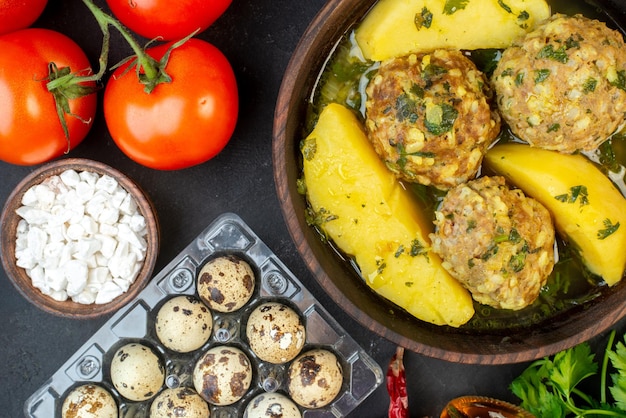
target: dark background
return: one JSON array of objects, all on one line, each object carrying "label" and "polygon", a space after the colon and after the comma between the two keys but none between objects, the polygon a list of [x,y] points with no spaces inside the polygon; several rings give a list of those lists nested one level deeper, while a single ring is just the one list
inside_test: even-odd
[{"label": "dark background", "polygon": [[[271,155],[272,130],[274,106],[283,74],[291,55],[308,24],[325,2],[321,0],[235,0],[224,15],[199,37],[209,41],[222,50],[229,59],[237,76],[240,92],[240,110],[238,126],[232,139],[223,152],[207,163],[188,169],[164,172],[145,168],[131,161],[119,151],[109,136],[100,112],[87,139],[69,155],[102,161],[126,173],[144,189],[155,204],[161,224],[161,249],[154,272],[159,271],[186,246],[216,217],[225,212],[237,213],[282,260],[364,348],[385,369],[396,348],[394,344],[374,335],[347,316],[319,288],[297,253],[284,223],[274,188]],[[25,400],[46,381],[109,317],[85,321],[59,318],[42,312],[23,299],[0,270],[0,417],[21,417]],[[407,352],[405,358],[408,380],[411,417],[437,416],[450,398],[465,395],[484,395],[516,402],[507,385],[528,365],[494,366],[475,366],[449,363]],[[95,66],[101,45],[101,33],[95,21],[80,0],[50,0],[43,17],[34,25],[58,30],[74,39],[86,52]],[[17,183],[35,167],[14,166],[0,161],[0,204],[4,202]],[[383,417],[387,415],[388,395],[383,385],[352,413],[353,417]],[[114,31],[109,63],[114,63],[131,54],[131,50]],[[594,348],[602,350],[606,334],[592,340]],[[620,339],[624,326],[623,322],[617,326]],[[104,1],[95,2],[107,10]]]}]

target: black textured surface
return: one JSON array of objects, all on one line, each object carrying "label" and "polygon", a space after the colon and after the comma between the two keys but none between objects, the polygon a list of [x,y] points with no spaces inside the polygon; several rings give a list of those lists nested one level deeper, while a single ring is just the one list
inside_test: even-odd
[{"label": "black textured surface", "polygon": [[[159,271],[217,216],[225,212],[236,212],[285,263],[351,334],[385,369],[396,348],[393,344],[373,334],[346,316],[318,287],[296,251],[284,224],[273,182],[271,146],[274,105],[284,70],[292,52],[310,20],[324,4],[323,0],[235,0],[225,14],[199,37],[213,43],[223,51],[234,67],[239,84],[241,105],[238,126],[230,143],[215,159],[196,167],[172,172],[160,172],[137,165],[122,154],[109,137],[100,112],[88,137],[71,155],[99,160],[125,172],[143,188],[154,202],[161,222],[161,250],[155,271]],[[23,417],[23,404],[108,318],[85,321],[63,319],[43,313],[23,299],[0,270],[0,417]],[[409,387],[411,417],[437,416],[448,400],[454,397],[469,394],[490,396],[515,401],[507,386],[526,365],[478,366],[454,364],[407,353],[405,358]],[[97,25],[80,0],[50,1],[42,17],[35,25],[58,30],[73,38],[86,52],[95,66],[102,39]],[[384,384],[350,415],[357,418],[382,417],[387,415],[388,397]],[[10,191],[33,168],[15,166],[0,162],[0,200],[3,204]],[[116,62],[130,54],[130,49],[114,34],[110,62]],[[626,5],[615,0],[615,9],[624,10]],[[601,348],[605,336],[601,336],[593,343]]]}]

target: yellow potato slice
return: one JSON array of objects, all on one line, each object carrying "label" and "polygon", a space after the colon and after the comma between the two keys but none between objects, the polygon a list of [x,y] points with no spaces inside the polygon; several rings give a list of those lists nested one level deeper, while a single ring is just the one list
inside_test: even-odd
[{"label": "yellow potato slice", "polygon": [[406,190],[380,160],[365,135],[362,125],[350,110],[338,104],[330,104],[322,112],[314,130],[305,140],[302,147],[304,176],[308,200],[315,214],[316,223],[341,250],[355,259],[367,284],[377,293],[393,302],[421,320],[435,324],[457,327],[468,321],[474,313],[471,295],[445,271],[438,256],[427,249],[431,246],[428,235],[433,226],[422,214],[411,193]]},{"label": "yellow potato slice", "polygon": [[504,48],[510,45],[513,40],[535,27],[537,23],[549,17],[551,12],[550,7],[545,0],[379,0],[365,18],[356,31],[356,39],[366,59],[379,61],[412,53],[426,52],[436,49],[463,49],[470,50],[488,48]]},{"label": "yellow potato slice", "polygon": [[595,165],[582,155],[576,154],[567,154],[535,148],[521,144],[506,144],[496,146],[486,154],[485,164],[495,172],[502,175],[530,196],[541,202],[552,214],[557,229],[568,240],[576,245],[585,264],[591,272],[600,276],[611,286],[619,282],[623,275],[626,264],[626,199],[608,178]]}]

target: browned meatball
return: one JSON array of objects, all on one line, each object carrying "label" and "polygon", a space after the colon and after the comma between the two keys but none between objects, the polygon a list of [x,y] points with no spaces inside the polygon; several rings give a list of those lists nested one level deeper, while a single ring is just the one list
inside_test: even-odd
[{"label": "browned meatball", "polygon": [[496,111],[491,108],[489,84],[471,60],[458,51],[437,50],[429,54],[411,55],[382,62],[378,71],[367,86],[366,117],[366,126],[369,138],[378,154],[398,177],[407,181],[436,186],[441,189],[447,189],[474,177],[479,169],[485,151],[498,135],[500,127],[500,118]]},{"label": "browned meatball", "polygon": [[514,134],[531,145],[567,153],[579,150],[594,150],[623,124],[626,110],[626,47],[621,33],[610,29],[603,23],[580,15],[570,16],[556,14],[505,50],[492,77],[492,83],[496,92],[498,105],[502,115]]},{"label": "browned meatball", "polygon": [[498,308],[518,310],[532,303],[538,296],[554,266],[554,246],[555,234],[551,217],[547,209],[534,199],[526,197],[521,190],[508,188],[503,177],[483,177],[451,189],[444,198],[440,207],[436,212],[435,233],[431,235],[433,251],[442,257],[444,267],[471,292],[474,299],[478,302]]}]

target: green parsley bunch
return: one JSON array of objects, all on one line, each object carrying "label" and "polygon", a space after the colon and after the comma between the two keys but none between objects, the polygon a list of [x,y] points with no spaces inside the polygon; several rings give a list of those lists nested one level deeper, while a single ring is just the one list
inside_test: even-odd
[{"label": "green parsley bunch", "polygon": [[[619,341],[613,349],[615,331],[611,332],[603,358],[600,379],[600,400],[580,389],[581,382],[597,373],[599,367],[587,342],[534,362],[518,377],[510,384],[510,389],[522,401],[520,406],[539,417],[557,418],[562,417],[626,417],[626,345]],[[610,384],[607,379],[609,362],[613,371],[610,375]],[[607,397],[607,388],[609,389],[611,400]]]}]

